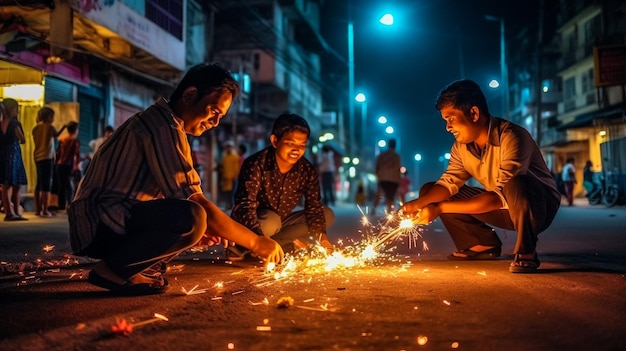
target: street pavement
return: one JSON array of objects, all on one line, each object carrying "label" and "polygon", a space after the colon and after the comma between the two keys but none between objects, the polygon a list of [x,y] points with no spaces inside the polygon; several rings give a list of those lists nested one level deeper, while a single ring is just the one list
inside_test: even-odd
[{"label": "street pavement", "polygon": [[[507,272],[516,238],[514,232],[497,230],[503,242],[503,256],[497,260],[464,262],[446,260],[446,256],[455,249],[439,220],[424,228],[415,242],[404,237],[387,244],[388,251],[384,258],[354,267],[329,270],[301,267],[282,278],[266,273],[257,261],[226,262],[221,248],[185,252],[171,263],[166,275],[171,286],[168,292],[159,296],[118,297],[85,282],[86,274],[95,260],[70,255],[66,216],[61,214],[49,219],[26,213],[29,221],[0,223],[0,350],[403,350],[626,350],[626,317],[625,281],[626,263],[626,207],[589,206],[579,198],[573,207],[563,206],[551,227],[539,236],[538,252],[542,263],[538,273],[523,275]],[[360,210],[350,203],[334,206],[336,220],[328,235],[340,248],[360,242],[364,236],[378,233],[379,226],[363,225]],[[112,326],[122,319],[136,326],[125,336],[111,331]],[[154,312],[167,316],[168,321],[153,318]]]}]

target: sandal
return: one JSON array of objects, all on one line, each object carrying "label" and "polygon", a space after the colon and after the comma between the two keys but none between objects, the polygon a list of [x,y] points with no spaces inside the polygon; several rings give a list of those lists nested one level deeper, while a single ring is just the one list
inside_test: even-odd
[{"label": "sandal", "polygon": [[501,246],[497,246],[480,252],[467,249],[456,252],[465,255],[463,256],[459,256],[451,254],[446,257],[450,260],[482,260],[495,259],[501,255]]},{"label": "sandal", "polygon": [[128,281],[123,284],[116,283],[104,278],[94,271],[93,270],[89,272],[88,281],[90,284],[109,290],[116,295],[131,296],[159,294],[166,291],[169,285],[168,281],[163,278],[155,278],[153,282],[147,283],[134,284]]},{"label": "sandal", "polygon": [[538,258],[536,253],[534,253],[534,259],[522,259],[519,254],[516,254],[514,261],[510,264],[509,271],[512,273],[535,273],[540,265],[540,262]]}]

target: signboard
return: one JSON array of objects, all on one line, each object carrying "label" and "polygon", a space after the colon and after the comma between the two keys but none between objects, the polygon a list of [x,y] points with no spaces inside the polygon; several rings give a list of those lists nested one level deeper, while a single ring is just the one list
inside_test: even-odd
[{"label": "signboard", "polygon": [[626,84],[626,45],[616,45],[614,46],[594,47],[594,64],[595,86],[598,87]]}]

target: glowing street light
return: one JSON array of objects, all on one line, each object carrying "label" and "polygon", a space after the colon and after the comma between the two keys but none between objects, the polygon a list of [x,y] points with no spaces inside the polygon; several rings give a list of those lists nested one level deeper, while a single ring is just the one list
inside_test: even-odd
[{"label": "glowing street light", "polygon": [[[350,136],[351,144],[353,145],[355,138],[355,127],[354,106],[354,102],[352,99],[355,95],[355,83],[354,85],[355,77],[354,50],[354,24],[351,18],[348,23],[347,32],[348,40],[347,38],[348,46],[348,57],[349,99],[349,118]],[[390,14],[385,14],[380,18],[379,23],[389,26],[394,24],[394,17]]]},{"label": "glowing street light", "polygon": [[385,132],[388,134],[393,134],[394,132],[394,128],[392,126],[388,126],[385,128]]},{"label": "glowing street light", "polygon": [[415,164],[414,162],[414,183],[418,190],[420,187],[420,161],[422,160],[422,156],[419,152],[414,155]]},{"label": "glowing street light", "polygon": [[377,122],[378,120],[378,123],[382,124],[386,124],[388,122],[388,118],[387,120],[386,116],[381,115],[380,117],[379,115]]}]

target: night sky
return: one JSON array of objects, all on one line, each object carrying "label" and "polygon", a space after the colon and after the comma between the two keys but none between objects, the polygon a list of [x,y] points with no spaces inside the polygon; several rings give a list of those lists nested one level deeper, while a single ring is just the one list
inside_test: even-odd
[{"label": "night sky", "polygon": [[[368,100],[367,110],[369,130],[377,130],[381,137],[385,135],[376,121],[377,116],[385,115],[397,132],[393,135],[399,140],[401,159],[411,174],[415,168],[413,157],[417,152],[423,156],[420,165],[420,183],[438,178],[443,170],[443,164],[437,159],[449,150],[454,139],[445,129],[445,125],[434,105],[438,92],[450,82],[463,78],[475,80],[483,88],[492,115],[502,116],[500,90],[488,88],[489,80],[500,78],[500,23],[484,19],[485,14],[504,18],[507,37],[517,34],[525,23],[537,24],[539,0],[516,1],[480,0],[387,0],[326,0],[322,12],[322,34],[332,48],[347,59],[347,23],[349,7],[352,14],[354,27],[355,65],[355,91],[366,93]],[[348,91],[347,67],[336,59],[326,58],[324,64],[325,73],[345,74],[345,90]],[[395,19],[394,25],[390,27],[379,24],[378,19],[387,12],[392,13]],[[355,106],[355,120],[360,121],[360,105]],[[361,129],[357,123],[357,136]],[[349,119],[346,109],[345,118]]]}]

